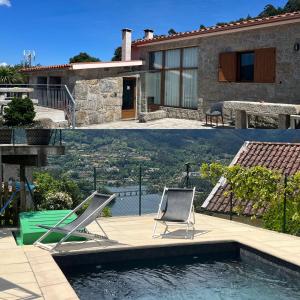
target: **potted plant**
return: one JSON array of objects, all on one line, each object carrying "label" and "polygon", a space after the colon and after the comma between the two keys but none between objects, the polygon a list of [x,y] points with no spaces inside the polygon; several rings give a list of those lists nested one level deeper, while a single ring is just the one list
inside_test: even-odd
[{"label": "potted plant", "polygon": [[36,114],[33,103],[31,99],[27,97],[28,98],[14,98],[7,106],[4,110],[4,121],[5,119],[4,125],[12,127],[16,126],[19,127],[25,127],[27,139],[27,143],[30,145],[48,145],[50,141],[51,137],[51,129],[43,129],[42,122],[35,122],[34,119]]}]

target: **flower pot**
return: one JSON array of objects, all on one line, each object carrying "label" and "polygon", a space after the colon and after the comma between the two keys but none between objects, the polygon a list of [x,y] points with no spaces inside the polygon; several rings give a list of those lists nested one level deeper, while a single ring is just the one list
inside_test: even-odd
[{"label": "flower pot", "polygon": [[51,137],[51,130],[49,129],[26,129],[27,143],[29,145],[49,145],[49,144]]},{"label": "flower pot", "polygon": [[0,129],[0,144],[11,144],[12,136],[12,129]]}]

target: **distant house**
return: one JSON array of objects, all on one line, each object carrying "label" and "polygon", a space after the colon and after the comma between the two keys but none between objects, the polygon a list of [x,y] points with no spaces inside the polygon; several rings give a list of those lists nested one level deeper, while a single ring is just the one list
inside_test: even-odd
[{"label": "distant house", "polygon": [[[230,165],[239,165],[245,167],[262,166],[272,170],[279,170],[282,174],[293,175],[300,171],[300,144],[286,143],[274,143],[252,142],[246,142],[239,151]],[[211,212],[221,214],[228,214],[230,211],[230,196],[223,192],[229,191],[230,187],[224,178],[222,178],[207,198],[202,207]],[[261,215],[265,212],[262,208],[258,213],[253,207],[251,201],[250,201],[244,205],[242,209],[242,214],[245,216]],[[238,205],[238,200],[233,197],[233,206]]]},{"label": "distant house", "polygon": [[110,62],[82,63],[29,68],[24,71],[30,76],[30,83],[49,84],[67,84],[76,100],[77,125],[100,123],[122,119],[137,118],[139,113],[164,109],[168,117],[196,119],[202,119],[204,113],[213,103],[226,100],[257,101],[300,104],[300,90],[299,86],[300,74],[300,12],[250,20],[166,36],[155,36],[152,30],[145,30],[145,38],[132,42],[132,32],[128,29],[122,30],[122,62]]}]

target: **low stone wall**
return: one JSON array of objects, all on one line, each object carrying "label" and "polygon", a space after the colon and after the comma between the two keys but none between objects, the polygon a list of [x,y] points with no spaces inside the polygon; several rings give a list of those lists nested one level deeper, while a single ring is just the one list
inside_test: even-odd
[{"label": "low stone wall", "polygon": [[140,113],[139,116],[139,121],[140,123],[144,123],[155,120],[163,119],[167,117],[167,113],[163,110],[158,110],[158,111],[146,113]]},{"label": "low stone wall", "polygon": [[161,110],[165,111],[168,118],[183,119],[196,120],[202,121],[204,118],[203,110],[201,109],[196,110],[179,108],[169,107],[160,107]]},{"label": "low stone wall", "polygon": [[76,80],[74,87],[74,96],[76,100],[76,120],[77,126],[95,124],[99,124],[116,121],[121,119],[122,107],[122,101],[123,85],[122,78],[118,77],[112,77],[108,78],[87,80]]}]

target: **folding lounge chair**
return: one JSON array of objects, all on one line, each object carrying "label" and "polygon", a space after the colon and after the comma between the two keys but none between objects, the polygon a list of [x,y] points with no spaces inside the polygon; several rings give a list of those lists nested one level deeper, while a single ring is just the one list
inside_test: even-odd
[{"label": "folding lounge chair", "polygon": [[[53,227],[41,225],[36,226],[49,230],[44,234],[33,244],[47,250],[53,251],[56,249],[65,241],[71,236],[76,236],[85,238],[93,240],[109,240],[107,235],[97,220],[97,217],[99,217],[102,211],[110,202],[116,198],[116,195],[105,195],[95,192],[91,195],[79,205],[71,212],[55,225]],[[52,247],[44,244],[42,242],[50,233],[55,232],[65,234],[63,238]],[[103,234],[103,236],[95,234],[90,233],[84,228],[95,221],[96,222]],[[81,208],[89,202],[88,206],[82,214],[78,216],[75,220],[68,224],[63,224],[64,221],[73,214],[77,212]]]},{"label": "folding lounge chair", "polygon": [[[185,238],[194,238],[194,227],[195,221],[194,208],[193,204],[195,195],[195,189],[183,189],[167,188],[165,187],[161,200],[157,216],[154,227],[153,234],[153,238],[165,235],[169,230],[169,226],[186,226],[186,233]],[[165,232],[161,235],[157,235],[156,232],[158,223],[165,225]],[[193,231],[189,234],[191,229]]]}]

